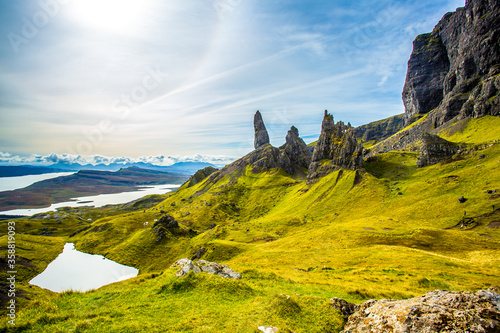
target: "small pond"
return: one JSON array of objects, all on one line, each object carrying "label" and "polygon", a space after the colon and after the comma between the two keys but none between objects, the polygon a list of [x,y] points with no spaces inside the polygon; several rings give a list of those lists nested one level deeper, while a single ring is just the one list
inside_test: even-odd
[{"label": "small pond", "polygon": [[62,292],[67,290],[71,290],[84,292],[90,290],[112,283],[125,280],[134,277],[138,275],[139,270],[133,267],[123,265],[119,264],[100,255],[93,255],[81,252],[76,250],[73,243],[66,243],[63,252],[53,261],[49,264],[43,272],[31,280],[29,283],[56,292]]}]

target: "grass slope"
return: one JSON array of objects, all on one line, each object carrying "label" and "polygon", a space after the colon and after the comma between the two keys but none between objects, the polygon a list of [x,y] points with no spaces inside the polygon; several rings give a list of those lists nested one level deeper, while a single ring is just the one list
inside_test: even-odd
[{"label": "grass slope", "polygon": [[[51,216],[35,225],[33,220],[17,220],[21,245],[19,256],[32,261],[20,276],[20,285],[35,300],[19,313],[17,330],[31,332],[122,332],[126,331],[255,332],[259,325],[273,325],[285,332],[339,332],[343,320],[328,304],[328,299],[335,296],[359,303],[370,298],[408,298],[434,289],[475,290],[500,284],[500,179],[499,175],[500,145],[486,130],[497,133],[500,126],[497,118],[486,117],[455,126],[446,136],[447,140],[475,145],[466,156],[458,156],[443,163],[423,168],[416,168],[417,153],[408,152],[390,152],[368,159],[363,171],[337,170],[309,187],[303,179],[291,177],[280,169],[254,175],[249,168],[227,175],[214,185],[207,179],[191,187],[182,186],[176,193],[168,194],[156,206],[125,210],[69,211],[67,217],[58,220]],[[37,274],[57,253],[65,241],[75,242],[79,250],[106,255],[110,259],[140,268],[138,278],[107,286],[91,292],[54,294],[27,284],[28,278]],[[204,274],[177,279],[169,265],[181,257],[191,257],[200,247],[208,250],[203,259],[224,263],[244,275],[242,280],[234,281]],[[158,240],[151,227],[166,212],[180,221],[180,227]],[[52,224],[59,225],[51,238],[35,235]],[[38,243],[47,241],[47,246],[28,251]],[[467,199],[463,204],[457,199],[462,196]]]}]

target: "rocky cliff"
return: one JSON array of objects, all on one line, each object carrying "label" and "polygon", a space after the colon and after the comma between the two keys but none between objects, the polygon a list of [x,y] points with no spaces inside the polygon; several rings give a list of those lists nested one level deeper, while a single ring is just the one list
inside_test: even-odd
[{"label": "rocky cliff", "polygon": [[500,0],[469,0],[464,8],[458,8],[456,12],[446,14],[432,32],[418,36],[413,43],[413,51],[408,62],[408,70],[402,96],[405,107],[404,124],[413,126],[395,135],[372,149],[371,155],[392,150],[419,150],[417,144],[425,132],[436,133],[444,126],[455,120],[481,117],[487,115],[500,116],[500,21]]},{"label": "rocky cliff", "polygon": [[308,180],[310,181],[323,175],[332,170],[340,168],[355,170],[362,167],[363,161],[363,146],[358,142],[355,129],[348,123],[347,125],[340,121],[335,123],[332,115],[325,110],[325,114],[322,123],[321,133],[314,150],[312,157],[312,162],[309,167],[308,174]]},{"label": "rocky cliff", "polygon": [[369,141],[374,141],[378,142],[386,139],[393,135],[399,131],[404,128],[404,124],[405,114],[401,114],[395,116],[384,119],[360,126],[355,128],[356,136],[366,142]]},{"label": "rocky cliff", "polygon": [[307,170],[311,161],[312,153],[305,143],[299,136],[299,130],[293,125],[287,134],[285,144],[278,148],[274,147],[270,144],[268,134],[261,114],[258,110],[254,117],[254,125],[255,133],[254,144],[255,150],[220,170],[210,175],[210,182],[214,183],[221,179],[225,176],[237,172],[242,172],[248,165],[254,173],[267,171],[279,167],[291,175],[306,176]]},{"label": "rocky cliff", "polygon": [[414,42],[414,47],[408,65],[408,69],[403,94],[403,99],[406,110],[406,121],[407,125],[419,116],[428,113],[434,109],[438,109],[433,118],[435,126],[439,126],[456,116],[469,117],[480,117],[486,115],[498,115],[500,110],[498,94],[500,86],[500,2],[496,0],[469,0],[464,8],[458,8],[456,12],[446,14],[431,33],[418,36]]}]

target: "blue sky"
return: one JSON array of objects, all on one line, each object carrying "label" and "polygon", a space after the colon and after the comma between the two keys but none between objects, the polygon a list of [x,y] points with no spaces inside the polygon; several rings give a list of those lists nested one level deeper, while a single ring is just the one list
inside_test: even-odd
[{"label": "blue sky", "polygon": [[324,110],[328,109],[336,119],[357,126],[404,112],[401,97],[407,63],[416,35],[431,31],[444,14],[464,5],[464,0],[421,1],[371,0],[350,1],[316,0],[194,0],[190,1],[130,0],[0,0],[0,159],[6,161],[15,156],[41,155],[80,156],[94,155],[138,157],[175,156],[181,160],[187,156],[212,156],[217,159],[242,156],[253,149],[253,115],[257,109],[262,112],[273,146],[281,145],[290,126],[295,125],[307,143],[317,139]]}]

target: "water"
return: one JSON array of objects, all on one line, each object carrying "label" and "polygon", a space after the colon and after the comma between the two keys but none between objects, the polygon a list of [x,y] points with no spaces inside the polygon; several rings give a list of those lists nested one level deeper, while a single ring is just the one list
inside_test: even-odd
[{"label": "water", "polygon": [[68,290],[80,291],[83,292],[99,288],[105,285],[138,276],[139,270],[133,267],[119,264],[100,255],[93,255],[81,252],[76,250],[73,243],[66,243],[63,252],[53,261],[49,264],[43,272],[31,280],[29,283],[56,292],[62,292]]},{"label": "water", "polygon": [[163,194],[171,192],[174,189],[178,188],[180,185],[164,184],[162,185],[148,186],[135,191],[124,192],[111,194],[103,194],[92,196],[81,197],[73,199],[70,201],[53,204],[50,207],[34,209],[18,209],[6,211],[1,211],[0,215],[29,216],[56,210],[63,207],[77,207],[88,206],[101,207],[110,204],[121,204],[129,202],[151,194]]},{"label": "water", "polygon": [[29,175],[14,177],[0,177],[0,192],[5,191],[9,191],[24,188],[33,184],[37,182],[45,180],[62,176],[68,176],[73,174],[76,172],[64,172],[62,173],[53,173],[34,175]]}]

